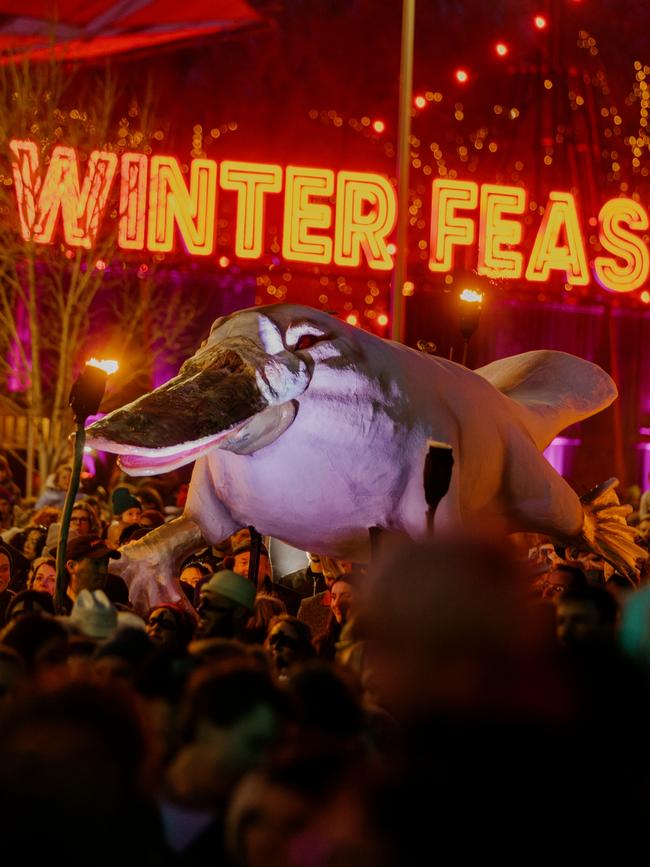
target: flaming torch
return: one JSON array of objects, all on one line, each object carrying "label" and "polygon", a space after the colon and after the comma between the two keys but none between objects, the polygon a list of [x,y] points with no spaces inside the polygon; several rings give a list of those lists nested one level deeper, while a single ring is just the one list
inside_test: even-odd
[{"label": "flaming torch", "polygon": [[460,330],[464,340],[462,363],[466,367],[470,339],[477,329],[482,311],[483,293],[479,291],[471,289],[466,289],[461,292],[459,298],[461,303],[460,322]]},{"label": "flaming torch", "polygon": [[74,446],[73,466],[63,511],[56,561],[56,572],[55,609],[58,614],[64,614],[68,577],[65,569],[67,544],[71,514],[78,489],[84,453],[85,439],[85,423],[88,416],[95,414],[98,410],[105,392],[108,376],[118,370],[118,363],[114,361],[101,361],[93,358],[86,362],[84,369],[73,384],[70,394],[69,403],[72,409],[76,424]]}]

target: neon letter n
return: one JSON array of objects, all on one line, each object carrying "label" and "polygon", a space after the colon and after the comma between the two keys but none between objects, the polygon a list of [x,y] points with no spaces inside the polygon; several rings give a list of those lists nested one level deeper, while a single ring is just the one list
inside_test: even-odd
[{"label": "neon letter n", "polygon": [[217,164],[213,159],[192,159],[189,190],[184,182],[178,162],[174,157],[158,155],[151,158],[150,167],[149,216],[147,246],[150,251],[170,252],[174,245],[174,223],[178,225],[179,232],[188,252],[197,255],[209,255],[213,252],[215,243],[215,223]]}]

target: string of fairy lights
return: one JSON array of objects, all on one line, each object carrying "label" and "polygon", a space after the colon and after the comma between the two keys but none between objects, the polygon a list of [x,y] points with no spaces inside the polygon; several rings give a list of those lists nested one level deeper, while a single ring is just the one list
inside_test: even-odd
[{"label": "string of fairy lights", "polygon": [[[462,90],[470,88],[477,74],[469,65],[456,67],[437,88],[415,92],[412,106],[411,167],[409,222],[413,234],[410,266],[417,280],[405,283],[404,294],[411,295],[423,281],[433,285],[433,277],[423,272],[429,257],[428,220],[432,177],[461,178],[480,172],[482,179],[526,185],[531,193],[524,225],[535,226],[545,210],[544,188],[569,189],[586,204],[587,243],[593,256],[602,250],[596,230],[598,209],[610,188],[610,195],[626,195],[639,202],[643,199],[641,184],[649,175],[650,138],[648,132],[649,87],[647,83],[650,67],[639,60],[633,61],[634,80],[622,108],[616,104],[604,67],[591,70],[582,62],[561,71],[542,63],[536,68],[513,64],[513,50],[506,41],[496,40],[492,47],[497,62],[507,62],[505,94],[510,97],[483,106],[482,123],[472,125],[472,114],[477,114],[476,105],[469,107]],[[384,117],[346,117],[333,109],[310,109],[309,118],[320,125],[349,128],[378,145],[388,159],[395,156],[391,125]],[[522,125],[532,114],[531,105],[541,112],[560,116],[552,128],[545,129],[539,141],[516,143],[522,134]],[[563,291],[567,304],[594,297],[594,286],[579,287],[557,280],[537,292],[540,301]],[[570,144],[584,164],[587,159],[592,188],[588,193],[581,188],[579,173],[568,179],[563,164],[563,153]],[[575,46],[592,61],[601,53],[596,39],[588,30],[579,29]],[[466,279],[470,266],[460,268],[460,279],[450,273],[438,279],[447,290]],[[552,26],[547,15],[534,15],[530,25],[541,34]],[[527,105],[518,102],[511,82],[517,77],[528,79],[522,96]],[[544,98],[564,103],[563,110],[551,112],[544,108]],[[645,289],[628,300],[650,304],[650,292]],[[483,279],[483,284],[490,283],[498,290],[513,294],[513,287]],[[433,111],[437,111],[438,124],[418,124]],[[634,132],[627,133],[635,108],[637,112]],[[554,164],[561,168],[546,179],[540,171],[553,172]],[[520,293],[529,298],[535,292],[529,287]],[[433,125],[439,130],[434,139],[430,134]],[[372,313],[368,308],[360,310],[362,317]],[[650,234],[642,235],[643,242],[650,243]],[[581,114],[588,120],[576,120]]]}]

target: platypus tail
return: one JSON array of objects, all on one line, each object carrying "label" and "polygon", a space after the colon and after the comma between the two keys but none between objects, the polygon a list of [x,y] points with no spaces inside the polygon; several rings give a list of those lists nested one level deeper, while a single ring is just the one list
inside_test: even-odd
[{"label": "platypus tail", "polygon": [[[541,452],[561,430],[608,407],[617,398],[617,388],[610,376],[597,365],[563,352],[540,349],[497,361],[475,371],[500,391],[518,404],[520,417]],[[632,507],[620,505],[615,490],[619,480],[610,479],[581,498],[584,516],[581,532],[569,541],[574,547],[590,550],[607,561],[633,581],[638,579],[640,562],[648,558],[647,552],[635,544],[636,532],[625,521]]]},{"label": "platypus tail", "polygon": [[524,423],[539,450],[543,451],[558,433],[570,425],[593,415],[609,406],[617,398],[617,388],[610,376],[597,365],[566,353],[549,350],[538,350],[524,353],[496,361],[475,371],[501,392],[516,402],[522,410],[521,416]]}]

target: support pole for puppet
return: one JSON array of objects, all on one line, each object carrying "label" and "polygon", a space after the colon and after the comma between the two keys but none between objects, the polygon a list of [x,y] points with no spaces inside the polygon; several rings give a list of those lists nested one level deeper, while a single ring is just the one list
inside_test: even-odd
[{"label": "support pole for puppet", "polygon": [[379,556],[381,548],[381,538],[383,530],[378,526],[373,526],[368,528],[370,547],[370,561],[373,565],[377,560]]},{"label": "support pole for puppet", "polygon": [[408,253],[409,196],[410,138],[412,103],[412,88],[414,41],[415,0],[403,0],[402,15],[402,31],[397,148],[397,170],[398,204],[395,262],[391,290],[391,336],[394,341],[404,342],[405,334],[404,309],[405,305],[403,290],[407,274]]},{"label": "support pole for puppet", "polygon": [[117,369],[117,362],[98,362],[94,358],[87,364],[73,385],[70,393],[69,402],[75,418],[75,430],[73,466],[63,510],[56,560],[56,582],[54,600],[56,614],[66,614],[65,601],[68,583],[68,577],[65,565],[70,519],[79,485],[84,453],[85,439],[85,424],[87,417],[97,413],[105,391],[108,375]]},{"label": "support pole for puppet", "polygon": [[256,588],[258,576],[262,542],[262,536],[252,525],[247,528],[250,532],[251,544],[248,573],[248,579],[252,581]]},{"label": "support pole for puppet", "polygon": [[424,465],[423,482],[426,502],[428,507],[427,512],[427,528],[429,535],[433,535],[435,513],[440,502],[447,492],[449,488],[454,461],[452,447],[446,444],[430,441]]}]

